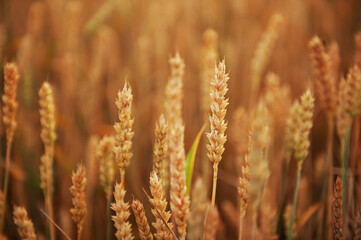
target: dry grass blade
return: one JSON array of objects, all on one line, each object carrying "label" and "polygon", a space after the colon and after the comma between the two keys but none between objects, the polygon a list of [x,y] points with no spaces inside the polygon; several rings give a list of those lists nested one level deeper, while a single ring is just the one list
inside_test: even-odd
[{"label": "dry grass blade", "polygon": [[66,233],[62,228],[61,230],[61,227],[57,224],[56,224],[54,220],[49,217],[46,213],[46,212],[41,209],[40,210],[55,227],[63,234],[66,239],[71,240],[71,239]]}]

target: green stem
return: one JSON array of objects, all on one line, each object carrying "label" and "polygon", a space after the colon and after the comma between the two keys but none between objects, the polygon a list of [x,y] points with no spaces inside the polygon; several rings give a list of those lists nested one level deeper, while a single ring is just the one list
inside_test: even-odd
[{"label": "green stem", "polygon": [[109,199],[111,198],[107,199],[107,203],[106,216],[107,220],[106,218],[107,225],[106,230],[106,240],[110,240],[111,238],[111,211],[110,212],[111,199]]},{"label": "green stem", "polygon": [[287,152],[286,161],[285,159],[284,166],[284,171],[282,171],[282,184],[281,195],[279,211],[277,222],[277,227],[276,225],[275,233],[277,233],[280,229],[282,218],[283,211],[284,207],[286,192],[288,181],[289,168],[291,157],[291,153],[289,152]]},{"label": "green stem", "polygon": [[345,141],[345,143],[342,150],[343,150],[341,165],[342,164],[341,176],[342,175],[343,184],[342,205],[342,211],[344,216],[345,214],[347,202],[346,197],[347,199],[348,172],[348,167],[350,151],[350,141],[351,131],[351,127],[349,127],[347,131],[346,137],[344,143]]},{"label": "green stem", "polygon": [[303,163],[298,163],[297,173],[296,184],[294,193],[294,197],[293,201],[291,217],[290,222],[290,226],[288,230],[288,240],[292,240],[293,238],[293,228],[295,217],[296,209],[298,194],[299,187],[301,175],[302,166],[301,164]]}]

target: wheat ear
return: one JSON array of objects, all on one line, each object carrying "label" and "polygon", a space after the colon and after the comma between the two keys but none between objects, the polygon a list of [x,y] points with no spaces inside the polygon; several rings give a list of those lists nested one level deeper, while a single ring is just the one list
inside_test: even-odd
[{"label": "wheat ear", "polygon": [[[4,178],[3,187],[2,191],[3,191],[5,201],[6,203],[7,196],[8,184],[10,164],[10,157],[13,138],[16,126],[17,126],[16,119],[16,112],[18,107],[18,103],[16,100],[16,96],[19,77],[18,68],[14,62],[5,64],[4,69],[4,95],[2,96],[3,106],[3,121],[6,132],[6,157]],[[3,223],[4,219],[0,219],[0,231],[2,234],[3,227]]]},{"label": "wheat ear", "polygon": [[343,186],[343,184],[342,179],[338,176],[335,183],[334,188],[333,208],[332,206],[333,214],[333,218],[332,225],[334,237],[334,239],[339,240],[340,240],[344,239],[343,230],[343,225],[342,206]]},{"label": "wheat ear", "polygon": [[22,240],[36,240],[37,238],[34,229],[33,223],[28,217],[28,216],[27,212],[25,208],[21,207],[14,206],[13,217],[14,215],[14,223],[17,225],[17,229],[20,236]]},{"label": "wheat ear", "polygon": [[226,100],[225,95],[228,91],[227,84],[229,77],[227,72],[226,74],[226,66],[224,60],[215,67],[215,74],[214,78],[211,83],[211,91],[210,93],[212,101],[211,106],[211,113],[209,117],[210,123],[210,131],[207,135],[209,142],[207,145],[208,153],[208,157],[213,164],[213,184],[211,206],[214,207],[215,203],[216,190],[218,171],[218,165],[222,158],[222,155],[224,151],[224,144],[228,137],[224,134],[227,127],[227,124],[224,118],[226,114],[226,108],[228,104],[228,97]]},{"label": "wheat ear", "polygon": [[171,130],[171,134],[172,138],[170,143],[173,147],[173,151],[171,155],[171,165],[170,169],[171,177],[170,199],[171,199],[170,203],[172,211],[178,231],[181,237],[181,239],[185,239],[186,233],[186,229],[187,219],[189,215],[189,207],[190,203],[189,196],[186,195],[185,159],[184,142],[184,127],[180,119],[174,123],[175,124]]},{"label": "wheat ear", "polygon": [[132,144],[132,140],[134,133],[132,130],[132,126],[135,120],[131,118],[131,113],[133,97],[132,92],[130,85],[126,82],[122,90],[118,92],[118,96],[115,103],[118,109],[119,122],[114,124],[114,128],[116,132],[116,138],[114,150],[115,156],[116,161],[120,170],[121,180],[121,185],[124,189],[125,168],[130,164],[130,160],[133,155],[131,151]]},{"label": "wheat ear", "polygon": [[241,240],[242,239],[243,229],[243,220],[245,216],[247,207],[248,206],[249,198],[248,193],[247,193],[250,180],[249,171],[249,165],[250,165],[249,161],[248,156],[245,156],[244,166],[242,166],[242,175],[239,179],[238,194],[239,198],[240,210],[239,233],[239,238],[237,239]]},{"label": "wheat ear", "polygon": [[[54,147],[54,143],[56,139],[55,126],[55,109],[53,95],[51,86],[48,82],[44,82],[41,87],[39,91],[40,121],[42,127],[40,136],[43,142],[45,151],[41,158],[40,175],[41,180],[40,185],[44,193],[45,199],[46,204],[48,213],[51,219],[54,219],[53,208],[52,204],[53,182],[53,165]],[[53,224],[50,224],[50,229],[51,239],[55,239],[55,229]]]},{"label": "wheat ear", "polygon": [[83,229],[83,225],[86,213],[87,213],[86,206],[86,199],[85,190],[87,182],[86,176],[86,172],[85,168],[82,164],[78,164],[76,172],[72,172],[72,186],[70,187],[70,191],[73,197],[72,200],[73,208],[70,209],[70,213],[72,214],[72,219],[77,226],[77,239],[80,240],[81,238],[81,234]]},{"label": "wheat ear", "polygon": [[174,126],[177,119],[181,119],[182,117],[183,81],[184,71],[185,66],[183,60],[177,52],[174,57],[170,58],[169,61],[171,68],[171,75],[168,81],[165,92],[166,97],[165,106],[165,115],[168,122],[168,156],[165,162],[164,160],[163,168],[162,179],[165,189],[169,186],[169,175],[171,156],[174,152],[175,147],[171,143],[171,139],[173,138],[171,130]]},{"label": "wheat ear", "polygon": [[308,154],[308,149],[310,145],[309,137],[310,131],[312,127],[313,111],[314,107],[314,99],[309,90],[307,90],[301,97],[300,103],[298,108],[296,112],[297,112],[297,118],[298,128],[294,135],[295,147],[295,158],[297,162],[297,169],[296,186],[294,192],[294,196],[293,200],[292,209],[288,239],[291,240],[293,239],[293,227],[296,210],[297,201],[299,185],[301,176],[301,172],[303,163]]},{"label": "wheat ear", "polygon": [[[156,220],[152,225],[157,231],[154,235],[157,239],[172,240],[174,235],[168,230],[173,228],[173,224],[169,222],[171,215],[170,211],[166,211],[167,203],[163,187],[162,178],[161,180],[153,170],[150,176],[150,180],[149,182],[151,194],[153,198],[150,199],[153,207],[151,211],[154,216]],[[167,225],[165,225],[168,224],[168,228]]]},{"label": "wheat ear", "polygon": [[153,238],[153,236],[150,230],[150,229],[147,218],[145,214],[145,212],[143,204],[138,200],[133,200],[131,207],[132,207],[136,221],[137,224],[140,237],[143,240],[152,240]]},{"label": "wheat ear", "polygon": [[126,191],[124,190],[122,185],[117,183],[115,186],[114,196],[115,202],[111,204],[111,208],[115,211],[116,214],[112,216],[112,219],[117,230],[115,234],[116,238],[119,240],[132,240],[133,238],[132,231],[132,227],[130,223],[128,221],[129,215],[130,217],[129,205],[124,199]]},{"label": "wheat ear", "polygon": [[163,114],[161,114],[159,120],[156,124],[155,131],[155,140],[153,152],[153,169],[157,174],[160,178],[162,178],[163,168],[165,160],[166,162],[166,157],[168,146],[167,140],[168,124],[165,119]]},{"label": "wheat ear", "polygon": [[106,199],[110,199],[111,197],[113,184],[115,179],[115,174],[116,164],[114,158],[114,153],[113,151],[115,142],[115,138],[111,136],[104,136],[97,147],[96,152],[96,156],[98,160],[99,166],[99,175],[100,183],[105,193],[106,197]]}]

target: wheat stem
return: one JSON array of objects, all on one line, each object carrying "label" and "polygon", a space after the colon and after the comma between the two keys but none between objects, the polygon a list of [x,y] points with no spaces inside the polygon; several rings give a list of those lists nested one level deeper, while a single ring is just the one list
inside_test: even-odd
[{"label": "wheat stem", "polygon": [[346,200],[347,194],[347,190],[348,170],[348,166],[350,151],[350,141],[351,131],[351,127],[349,127],[345,138],[342,150],[342,161],[341,159],[342,168],[341,172],[343,184],[343,188],[342,201],[343,203],[342,208],[342,212],[344,216],[345,214],[347,202]]},{"label": "wheat stem", "polygon": [[107,199],[106,214],[106,225],[107,223],[106,230],[106,240],[111,240],[111,207],[110,209],[111,203],[111,198],[109,198]]},{"label": "wheat stem", "polygon": [[288,240],[292,240],[293,238],[293,228],[295,216],[296,210],[297,200],[299,187],[301,175],[302,165],[302,163],[298,163],[297,173],[296,180],[296,185],[294,193],[294,197],[293,201],[291,217],[290,222],[290,226],[288,230]]},{"label": "wheat stem", "polygon": [[213,172],[213,181],[212,194],[211,207],[214,207],[215,203],[216,191],[217,184],[218,170],[218,163],[214,163],[213,166],[214,171]]}]

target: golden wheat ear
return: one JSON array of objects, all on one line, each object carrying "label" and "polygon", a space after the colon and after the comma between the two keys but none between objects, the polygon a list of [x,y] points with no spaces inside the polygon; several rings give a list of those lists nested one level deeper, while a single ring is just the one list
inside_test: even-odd
[{"label": "golden wheat ear", "polygon": [[343,183],[342,179],[338,176],[334,185],[334,195],[332,208],[333,212],[333,218],[332,225],[334,237],[335,238],[333,239],[340,240],[344,239],[343,228],[342,204],[343,187]]},{"label": "golden wheat ear", "polygon": [[80,240],[84,222],[85,216],[87,212],[86,207],[86,199],[85,190],[87,182],[86,176],[86,172],[85,168],[82,164],[78,164],[76,172],[73,172],[72,177],[72,186],[70,187],[70,191],[73,197],[72,200],[73,206],[70,210],[71,215],[73,220],[77,227],[77,239]]},{"label": "golden wheat ear", "polygon": [[14,206],[13,216],[15,225],[16,224],[18,232],[22,240],[36,240],[37,238],[34,229],[33,223],[29,218],[26,209],[23,207]]},{"label": "golden wheat ear", "polygon": [[145,212],[143,204],[138,200],[136,200],[134,199],[131,206],[133,210],[133,211],[136,221],[138,227],[138,231],[141,239],[144,240],[153,240],[153,236],[150,230],[150,228]]}]

